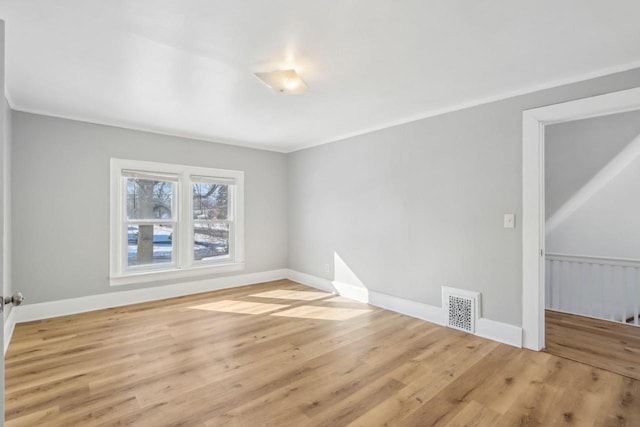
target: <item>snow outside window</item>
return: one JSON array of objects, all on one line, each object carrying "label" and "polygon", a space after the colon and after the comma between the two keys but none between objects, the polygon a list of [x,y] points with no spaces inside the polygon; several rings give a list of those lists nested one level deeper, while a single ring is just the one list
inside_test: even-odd
[{"label": "snow outside window", "polygon": [[193,276],[216,272],[243,269],[243,172],[169,164],[117,159],[111,159],[111,265],[110,284],[116,285]]}]

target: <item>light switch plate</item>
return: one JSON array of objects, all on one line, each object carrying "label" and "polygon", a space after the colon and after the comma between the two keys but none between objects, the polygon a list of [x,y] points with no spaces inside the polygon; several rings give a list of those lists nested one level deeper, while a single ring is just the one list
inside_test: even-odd
[{"label": "light switch plate", "polygon": [[511,214],[504,214],[504,228],[515,228],[515,214]]}]

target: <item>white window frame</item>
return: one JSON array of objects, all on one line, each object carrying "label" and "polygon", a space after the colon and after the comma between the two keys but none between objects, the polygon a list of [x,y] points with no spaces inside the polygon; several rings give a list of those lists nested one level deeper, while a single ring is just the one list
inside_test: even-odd
[{"label": "white window frame", "polygon": [[[109,282],[112,286],[178,279],[239,270],[244,269],[244,172],[173,164],[112,158],[110,168],[110,273]],[[127,266],[128,223],[132,221],[126,219],[126,178],[123,171],[133,171],[141,174],[173,176],[177,179],[174,189],[172,204],[174,211],[174,218],[170,221],[165,220],[144,222],[173,223],[173,262],[131,267]],[[215,259],[196,261],[193,252],[194,221],[192,212],[193,208],[192,186],[194,182],[203,182],[202,178],[226,182],[230,184],[229,219],[230,227],[229,255]]]}]

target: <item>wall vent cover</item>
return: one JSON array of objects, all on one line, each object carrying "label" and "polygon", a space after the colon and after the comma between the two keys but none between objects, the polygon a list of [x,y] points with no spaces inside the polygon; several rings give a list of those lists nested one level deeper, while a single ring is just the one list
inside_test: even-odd
[{"label": "wall vent cover", "polygon": [[471,333],[475,333],[475,322],[479,314],[478,306],[480,293],[451,288],[443,287],[443,306],[446,311],[446,325],[449,327]]}]

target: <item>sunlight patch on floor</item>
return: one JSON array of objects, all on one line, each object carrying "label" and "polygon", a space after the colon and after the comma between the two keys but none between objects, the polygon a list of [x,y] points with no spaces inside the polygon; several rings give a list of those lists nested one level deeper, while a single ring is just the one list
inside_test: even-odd
[{"label": "sunlight patch on floor", "polygon": [[295,300],[306,301],[310,301],[325,298],[331,296],[332,294],[324,292],[305,291],[287,290],[274,290],[250,295],[248,296],[255,297],[269,298],[282,299]]},{"label": "sunlight patch on floor", "polygon": [[288,305],[282,304],[273,304],[241,301],[229,300],[224,300],[190,307],[188,308],[201,310],[248,314],[259,314],[266,313],[288,307]]},{"label": "sunlight patch on floor", "polygon": [[371,311],[373,310],[361,309],[352,309],[328,307],[316,306],[301,306],[280,312],[271,314],[274,316],[303,318],[325,320],[348,320]]}]

